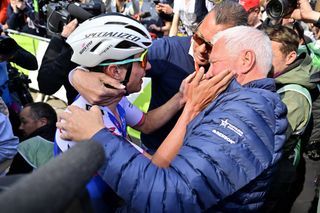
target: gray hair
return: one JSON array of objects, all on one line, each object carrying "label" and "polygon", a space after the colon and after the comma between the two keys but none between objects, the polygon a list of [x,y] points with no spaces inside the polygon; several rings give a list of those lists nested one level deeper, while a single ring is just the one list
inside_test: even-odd
[{"label": "gray hair", "polygon": [[236,26],[219,32],[213,37],[211,41],[213,45],[220,39],[223,38],[225,39],[225,48],[229,52],[231,57],[235,57],[239,55],[241,51],[249,49],[255,53],[256,59],[256,64],[260,72],[267,74],[271,70],[272,64],[272,51],[271,42],[268,36],[263,32],[252,27],[244,26]]}]

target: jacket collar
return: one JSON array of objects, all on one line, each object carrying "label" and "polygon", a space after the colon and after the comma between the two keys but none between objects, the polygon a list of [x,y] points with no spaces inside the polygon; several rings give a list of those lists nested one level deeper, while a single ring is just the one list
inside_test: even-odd
[{"label": "jacket collar", "polygon": [[232,81],[226,90],[226,92],[231,92],[240,89],[241,87],[252,88],[257,88],[269,90],[273,92],[277,91],[276,90],[275,80],[271,78],[262,78],[264,79],[260,79],[252,81],[242,86],[235,80],[237,79],[232,80]]}]

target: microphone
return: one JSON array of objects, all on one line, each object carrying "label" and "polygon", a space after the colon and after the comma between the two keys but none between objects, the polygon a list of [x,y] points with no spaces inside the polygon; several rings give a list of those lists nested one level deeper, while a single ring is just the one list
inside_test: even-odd
[{"label": "microphone", "polygon": [[66,9],[70,14],[72,17],[76,18],[79,22],[79,23],[83,22],[88,19],[93,17],[94,15],[77,5],[73,3],[69,4],[66,8]]},{"label": "microphone", "polygon": [[101,145],[93,142],[81,142],[56,158],[52,160],[42,167],[30,174],[26,175],[20,179],[14,184],[6,190],[0,193],[0,204],[2,212],[64,212],[79,194],[84,190],[87,183],[102,165],[105,159],[105,154]]}]

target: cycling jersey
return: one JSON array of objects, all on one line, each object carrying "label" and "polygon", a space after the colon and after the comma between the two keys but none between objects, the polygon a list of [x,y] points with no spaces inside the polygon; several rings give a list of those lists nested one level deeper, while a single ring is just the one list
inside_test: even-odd
[{"label": "cycling jersey", "polygon": [[[103,115],[103,119],[105,126],[109,129],[112,134],[126,138],[127,138],[126,127],[128,125],[132,127],[138,125],[143,119],[144,114],[139,109],[129,102],[127,98],[123,97],[120,101],[117,106],[117,111],[120,118],[120,123],[115,117],[115,116],[107,106],[100,106],[101,111]],[[55,138],[55,142],[58,146],[61,152],[64,152],[77,143],[72,141],[67,141],[60,138],[61,131],[57,129]],[[89,110],[91,106],[88,101],[87,101],[81,96],[79,96],[72,105],[78,106],[78,107]],[[133,143],[130,142],[136,149],[142,153],[143,151],[142,149]],[[58,150],[54,155],[60,154]]]}]

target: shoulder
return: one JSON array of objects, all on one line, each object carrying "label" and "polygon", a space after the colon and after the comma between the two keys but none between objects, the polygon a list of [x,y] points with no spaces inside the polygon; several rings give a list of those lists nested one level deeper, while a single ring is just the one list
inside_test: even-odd
[{"label": "shoulder", "polygon": [[181,51],[181,49],[176,49],[177,47],[185,49],[189,49],[191,44],[191,37],[181,37],[176,36],[172,37],[164,37],[153,41],[152,45],[149,49],[149,54],[151,54],[154,52],[163,51],[167,50],[167,51],[171,50],[172,51]]}]

